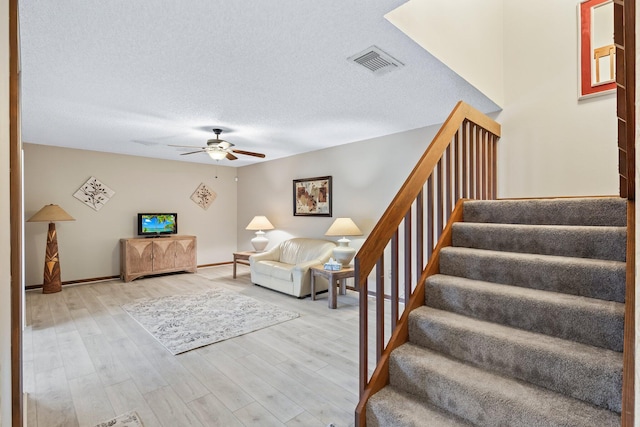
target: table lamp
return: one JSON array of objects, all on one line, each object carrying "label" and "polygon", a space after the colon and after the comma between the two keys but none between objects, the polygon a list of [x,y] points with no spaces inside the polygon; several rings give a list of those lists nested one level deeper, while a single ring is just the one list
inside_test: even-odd
[{"label": "table lamp", "polygon": [[256,236],[251,241],[252,244],[256,252],[262,252],[267,247],[268,241],[263,230],[270,230],[275,228],[265,216],[255,216],[246,228],[248,230],[256,230]]},{"label": "table lamp", "polygon": [[54,204],[44,206],[26,222],[49,222],[45,258],[43,284],[43,293],[53,293],[61,291],[61,278],[57,240],[57,235],[55,227],[55,221],[74,221],[76,220],[72,217],[59,206]]},{"label": "table lamp", "polygon": [[325,234],[327,236],[343,236],[342,238],[338,240],[338,246],[333,249],[333,258],[337,261],[341,263],[343,267],[348,267],[351,261],[354,257],[356,253],[355,249],[349,246],[350,240],[345,237],[346,236],[359,236],[363,234],[361,231],[352,220],[351,218],[337,218],[330,227]]}]

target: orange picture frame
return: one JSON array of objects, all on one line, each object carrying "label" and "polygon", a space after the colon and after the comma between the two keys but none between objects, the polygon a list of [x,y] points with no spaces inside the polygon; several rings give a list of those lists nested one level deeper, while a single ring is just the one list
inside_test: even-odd
[{"label": "orange picture frame", "polygon": [[578,36],[579,48],[579,77],[578,81],[579,87],[579,99],[581,99],[614,92],[616,88],[615,75],[615,56],[616,52],[613,37],[613,0],[586,0],[579,3],[578,8],[578,20],[579,32]]}]

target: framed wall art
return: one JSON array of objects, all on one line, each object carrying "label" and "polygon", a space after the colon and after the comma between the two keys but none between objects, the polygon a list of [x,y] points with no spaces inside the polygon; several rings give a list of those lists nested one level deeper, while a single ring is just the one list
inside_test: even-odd
[{"label": "framed wall art", "polygon": [[96,211],[99,211],[110,199],[115,193],[115,192],[96,178],[92,176],[72,195],[74,197],[82,202]]},{"label": "framed wall art", "polygon": [[578,38],[579,56],[578,60],[579,66],[579,99],[615,92],[616,87],[615,76],[616,69],[615,62],[616,51],[614,43],[614,9],[613,0],[586,0],[579,3],[578,8],[578,23],[579,31]]},{"label": "framed wall art", "polygon": [[294,216],[319,216],[332,217],[332,176],[325,176],[319,177],[293,180],[293,212]]},{"label": "framed wall art", "polygon": [[217,195],[210,187],[203,183],[201,183],[192,194],[190,198],[192,201],[205,210],[211,205],[217,196]]}]

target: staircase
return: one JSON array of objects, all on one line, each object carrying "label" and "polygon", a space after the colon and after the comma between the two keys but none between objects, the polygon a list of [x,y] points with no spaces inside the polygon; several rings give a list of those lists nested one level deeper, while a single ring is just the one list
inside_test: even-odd
[{"label": "staircase", "polygon": [[392,351],[389,362],[389,384],[370,398],[366,406],[366,426],[545,426],[620,426],[623,331],[625,287],[626,200],[617,198],[468,201],[463,206],[463,221],[453,224],[452,245],[440,251],[439,273],[428,278],[425,285],[425,304],[409,314],[409,341]]}]

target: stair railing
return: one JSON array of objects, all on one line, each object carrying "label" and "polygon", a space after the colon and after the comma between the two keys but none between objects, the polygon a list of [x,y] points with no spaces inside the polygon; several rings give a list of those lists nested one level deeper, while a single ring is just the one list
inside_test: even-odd
[{"label": "stair railing", "polygon": [[[408,313],[414,308],[424,304],[424,279],[436,271],[434,249],[453,213],[453,209],[460,199],[495,199],[497,190],[497,144],[501,130],[500,125],[490,118],[461,100],[454,108],[401,188],[355,257],[355,280],[360,293],[360,357],[360,400],[356,410],[356,426],[365,426],[365,409],[368,398],[387,384],[389,355],[392,350],[408,340]],[[371,292],[375,301],[372,309],[375,313],[375,335],[369,336],[369,277],[375,280],[375,290]],[[374,341],[370,352],[375,356],[376,368],[369,378],[369,340]],[[385,266],[388,262],[389,288],[385,287]],[[455,214],[461,221],[462,211],[460,203]],[[388,310],[390,316],[385,327]],[[390,337],[387,344],[385,335]]]}]

